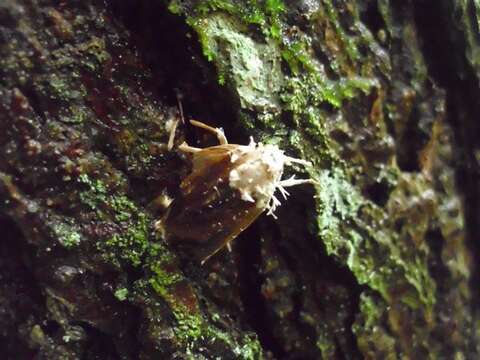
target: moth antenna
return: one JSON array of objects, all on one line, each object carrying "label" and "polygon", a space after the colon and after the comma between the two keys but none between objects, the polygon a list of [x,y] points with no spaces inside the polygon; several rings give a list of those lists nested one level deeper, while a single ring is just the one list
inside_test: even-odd
[{"label": "moth antenna", "polygon": [[178,91],[176,93],[176,97],[179,110],[180,116],[180,118],[183,124],[185,124],[183,109],[183,106],[181,101],[181,97]]},{"label": "moth antenna", "polygon": [[180,95],[179,94],[177,90],[176,92],[176,96],[180,119],[177,116],[174,120],[168,121],[167,122],[167,128],[169,131],[169,139],[167,145],[167,149],[170,150],[173,148],[176,130],[179,122],[180,121],[181,121],[183,125],[185,123],[184,118],[183,108]]},{"label": "moth antenna", "polygon": [[194,126],[204,129],[211,132],[216,135],[217,138],[221,146],[222,145],[228,144],[228,142],[225,136],[225,135],[221,129],[212,127],[199,121],[194,120],[190,120],[190,123]]}]

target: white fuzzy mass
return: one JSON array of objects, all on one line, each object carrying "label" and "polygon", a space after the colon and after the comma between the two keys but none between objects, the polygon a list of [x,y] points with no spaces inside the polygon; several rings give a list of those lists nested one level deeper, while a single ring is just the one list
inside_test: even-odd
[{"label": "white fuzzy mass", "polygon": [[242,200],[255,203],[258,208],[267,208],[272,211],[280,202],[274,197],[274,193],[277,188],[281,187],[280,182],[286,160],[288,159],[278,147],[274,145],[255,144],[252,140],[249,146],[241,146],[238,150],[232,157],[232,163],[238,163],[238,166],[234,166],[229,175],[229,185],[240,192]]}]

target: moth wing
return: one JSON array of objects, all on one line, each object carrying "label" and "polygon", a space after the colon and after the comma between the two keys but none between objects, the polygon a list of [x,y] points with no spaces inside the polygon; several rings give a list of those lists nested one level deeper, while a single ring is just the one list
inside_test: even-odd
[{"label": "moth wing", "polygon": [[166,225],[170,233],[180,240],[186,241],[196,245],[195,256],[204,261],[221,249],[236,237],[254,221],[264,210],[255,203],[243,200],[238,192],[229,185],[229,176],[232,169],[232,156],[237,149],[239,145],[226,144],[199,150],[193,154],[192,171],[182,183],[180,187],[181,193],[171,205],[166,217]]},{"label": "moth wing", "polygon": [[265,209],[257,207],[255,204],[242,202],[249,205],[240,213],[241,216],[236,219],[232,216],[232,220],[225,223],[222,230],[209,240],[207,244],[198,252],[197,257],[201,260],[202,264],[232,241],[242,232],[252,224],[262,213]]},{"label": "moth wing", "polygon": [[195,197],[196,194],[206,195],[210,192],[215,191],[218,182],[227,181],[231,168],[231,157],[233,153],[235,145],[226,144],[217,146],[206,148],[194,153],[193,154],[191,173],[182,181],[180,186],[183,198]]},{"label": "moth wing", "polygon": [[175,198],[168,211],[165,218],[165,222],[170,232],[180,238],[201,242],[205,242],[214,230],[204,229],[208,223],[218,223],[217,218],[221,215],[217,210],[223,202],[223,198],[231,196],[232,190],[228,185],[229,174],[232,168],[231,157],[233,149],[231,145],[226,144],[208,148],[193,153],[192,166],[191,172],[182,182],[180,186],[180,194]]}]

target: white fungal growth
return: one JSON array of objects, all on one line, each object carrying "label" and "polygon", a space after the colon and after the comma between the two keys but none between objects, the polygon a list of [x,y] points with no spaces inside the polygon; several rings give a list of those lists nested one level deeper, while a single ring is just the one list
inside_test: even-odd
[{"label": "white fungal growth", "polygon": [[289,157],[285,155],[277,146],[259,143],[257,145],[252,138],[248,146],[239,146],[231,157],[231,161],[234,165],[229,175],[229,183],[230,187],[239,191],[241,196],[242,200],[255,203],[257,207],[264,208],[268,210],[267,214],[275,217],[274,212],[277,206],[281,204],[279,200],[275,197],[274,193],[278,189],[285,199],[289,195],[285,187],[308,183],[312,183],[311,179],[296,179],[292,176],[290,179],[282,181],[281,178],[285,166],[295,162],[305,165],[311,165],[306,161]]}]

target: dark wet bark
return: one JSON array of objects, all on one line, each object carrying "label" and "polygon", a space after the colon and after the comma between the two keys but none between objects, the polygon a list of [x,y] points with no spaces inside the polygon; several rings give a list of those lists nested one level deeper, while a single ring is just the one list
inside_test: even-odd
[{"label": "dark wet bark", "polygon": [[[480,87],[480,9],[474,1],[315,0],[311,1],[250,0],[182,1],[2,1],[0,7],[0,345],[7,359],[138,359],[315,359],[478,358],[478,280],[480,205]],[[175,199],[180,181],[189,171],[188,159],[177,151],[168,151],[166,123],[177,116],[177,98],[181,99],[186,116],[224,129],[231,143],[248,143],[249,136],[279,145],[289,155],[308,159],[315,165],[304,174],[317,180],[319,185],[294,188],[277,212],[278,220],[263,215],[233,243],[233,252],[222,251],[202,266],[184,249],[169,245],[152,225],[161,212],[154,199],[166,194]],[[213,145],[213,138],[182,124],[175,140],[199,146]]]}]

